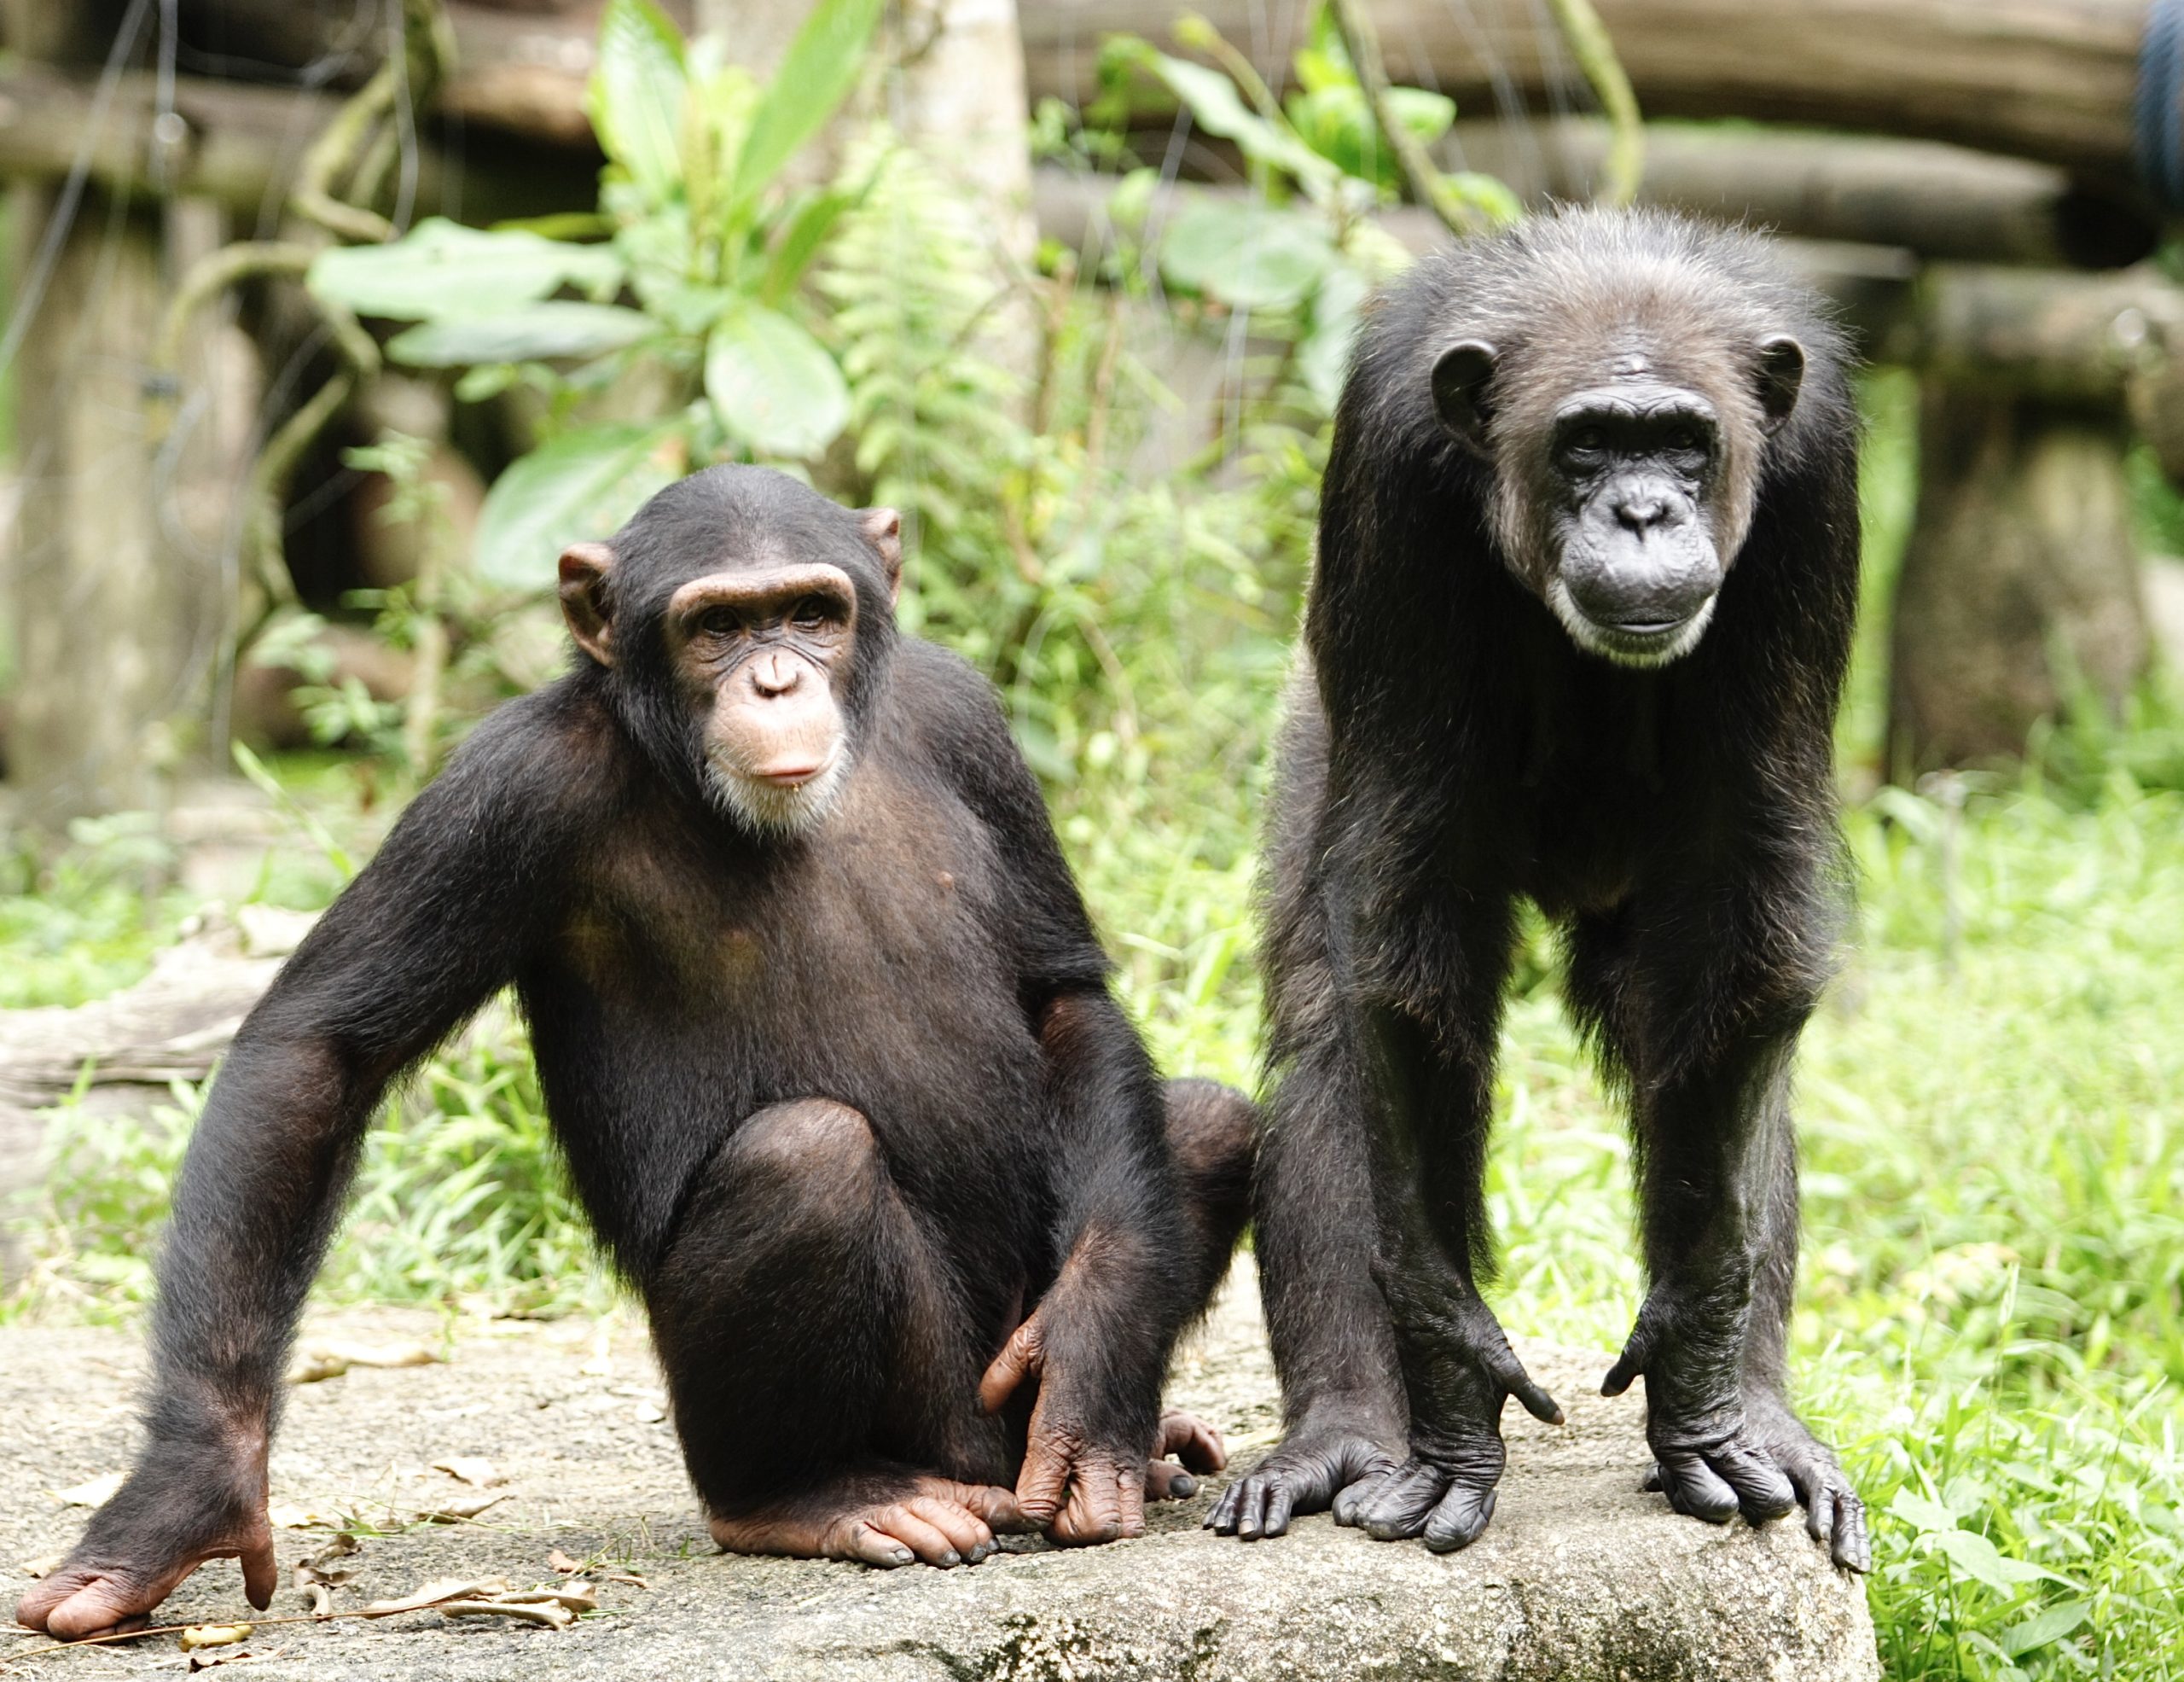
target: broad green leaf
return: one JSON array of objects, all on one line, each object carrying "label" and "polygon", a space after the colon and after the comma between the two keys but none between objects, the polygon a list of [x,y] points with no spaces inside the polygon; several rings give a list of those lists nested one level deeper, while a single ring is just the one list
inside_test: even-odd
[{"label": "broad green leaf", "polygon": [[1957,1514],[1942,1502],[1920,1494],[1907,1486],[1897,1489],[1891,1502],[1889,1510],[1918,1532],[1949,1531],[1957,1528]]},{"label": "broad green leaf", "polygon": [[758,452],[794,458],[815,456],[839,434],[850,417],[850,393],[839,369],[828,352],[795,322],[775,311],[753,303],[731,313],[715,328],[708,345],[705,371],[706,391],[728,431]]},{"label": "broad green leaf", "polygon": [[313,294],[362,315],[407,321],[479,313],[543,299],[566,283],[595,294],[619,286],[624,272],[619,255],[610,246],[569,244],[515,230],[485,232],[436,217],[421,222],[404,239],[389,244],[328,248],[315,259],[306,280]]},{"label": "broad green leaf", "polygon": [[799,205],[770,253],[758,294],[762,303],[777,306],[794,290],[809,265],[842,215],[860,196],[845,189],[830,189],[813,194]]},{"label": "broad green leaf", "polygon": [[680,475],[680,421],[662,424],[602,423],[566,434],[514,463],[491,486],[480,511],[473,569],[488,582],[511,589],[543,591],[554,586],[559,554],[572,542],[608,536],[647,498]]},{"label": "broad green leaf", "polygon": [[2090,1601],[2082,1599],[2059,1603],[2004,1631],[1999,1640],[2004,1650],[2013,1658],[2039,1649],[2071,1633],[2089,1618],[2092,1608]]},{"label": "broad green leaf", "polygon": [[387,352],[396,361],[419,367],[455,367],[588,357],[628,346],[655,330],[652,319],[642,311],[615,306],[550,300],[491,314],[439,318],[407,329],[388,343]]},{"label": "broad green leaf", "polygon": [[1144,42],[1110,44],[1165,84],[1189,111],[1198,125],[1216,136],[1233,141],[1249,157],[1292,177],[1316,199],[1333,189],[1339,172],[1284,126],[1271,123],[1248,108],[1234,84],[1223,74],[1201,65],[1160,53]]},{"label": "broad green leaf", "polygon": [[678,145],[687,84],[683,41],[676,26],[649,0],[609,0],[601,20],[597,62],[587,90],[586,108],[603,150],[656,202],[672,197],[682,178]]},{"label": "broad green leaf", "polygon": [[1239,308],[1289,308],[1303,304],[1338,259],[1326,231],[1313,216],[1250,203],[1199,199],[1187,205],[1174,216],[1162,240],[1159,256],[1162,272],[1170,282]]},{"label": "broad green leaf", "polygon": [[1949,1558],[1959,1578],[1970,1577],[2007,1598],[2014,1595],[2017,1590],[2005,1568],[2005,1562],[1992,1541],[1979,1533],[1957,1528],[1931,1533],[1934,1546]]},{"label": "broad green leaf", "polygon": [[828,120],[853,84],[863,54],[882,9],[883,0],[819,0],[790,45],[775,74],[762,94],[740,152],[729,197],[733,202],[747,201],[764,189],[787,160]]},{"label": "broad green leaf", "polygon": [[1303,379],[1323,409],[1331,413],[1336,406],[1346,374],[1360,311],[1370,288],[1363,276],[1348,264],[1337,264],[1328,270],[1312,300],[1310,329],[1298,350],[1298,368]]}]

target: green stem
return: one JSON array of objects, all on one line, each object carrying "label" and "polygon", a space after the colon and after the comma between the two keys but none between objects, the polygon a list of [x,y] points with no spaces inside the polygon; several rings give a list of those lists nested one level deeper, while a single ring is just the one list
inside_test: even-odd
[{"label": "green stem", "polygon": [[1592,0],[1547,0],[1566,42],[1605,113],[1610,126],[1610,139],[1596,202],[1612,207],[1626,207],[1634,201],[1642,176],[1644,141],[1642,119],[1635,93]]}]

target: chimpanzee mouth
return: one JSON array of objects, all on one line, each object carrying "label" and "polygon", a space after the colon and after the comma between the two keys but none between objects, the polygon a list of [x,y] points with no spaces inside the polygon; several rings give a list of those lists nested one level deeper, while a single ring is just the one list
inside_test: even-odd
[{"label": "chimpanzee mouth", "polygon": [[712,760],[706,765],[706,785],[716,807],[742,825],[762,835],[787,835],[805,830],[821,822],[833,808],[846,779],[851,755],[839,745],[822,766],[786,777],[754,776]]},{"label": "chimpanzee mouth", "polygon": [[1643,668],[1664,666],[1688,654],[1700,641],[1712,617],[1716,598],[1710,596],[1693,613],[1679,620],[1610,621],[1594,619],[1580,608],[1559,577],[1549,586],[1548,604],[1572,640],[1583,650],[1628,666]]}]

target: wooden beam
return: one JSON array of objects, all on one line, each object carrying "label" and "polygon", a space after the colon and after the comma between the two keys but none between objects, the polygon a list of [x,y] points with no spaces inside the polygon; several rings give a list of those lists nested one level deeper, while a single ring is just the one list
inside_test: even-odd
[{"label": "wooden beam", "polygon": [[[2150,256],[2160,237],[2159,222],[2137,195],[2106,192],[2055,166],[1978,152],[1942,143],[1792,130],[1662,122],[1647,125],[1640,201],[1676,207],[1718,219],[1753,222],[1798,237],[1898,247],[1928,259],[2088,268],[2118,268]],[[1532,205],[1591,199],[1607,152],[1607,125],[1594,118],[1531,122],[1461,121],[1443,145],[1447,162],[1498,176]]]},{"label": "wooden beam", "polygon": [[[2145,0],[1595,0],[1598,10],[1648,117],[1733,116],[1943,140],[2076,168],[2121,188],[2133,183],[2131,108]],[[1535,0],[1372,0],[1392,74],[1399,80],[1443,89],[1470,115],[1507,114],[1496,94],[1541,112],[1583,93],[1573,64]],[[1030,92],[1081,103],[1093,95],[1101,38],[1119,30],[1166,41],[1177,9],[1174,0],[1033,0],[1022,12]],[[1258,0],[1202,0],[1194,7],[1272,78],[1284,77],[1310,8],[1267,8]]]}]

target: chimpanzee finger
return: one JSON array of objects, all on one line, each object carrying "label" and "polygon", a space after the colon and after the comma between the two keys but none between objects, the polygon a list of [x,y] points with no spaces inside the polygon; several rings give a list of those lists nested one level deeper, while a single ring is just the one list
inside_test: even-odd
[{"label": "chimpanzee finger", "polygon": [[1383,1479],[1356,1509],[1356,1522],[1377,1540],[1403,1539],[1418,1536],[1449,1487],[1448,1475],[1436,1469],[1414,1461]]},{"label": "chimpanzee finger", "polygon": [[1835,1512],[1831,1557],[1837,1565],[1861,1574],[1870,1572],[1872,1559],[1864,1501],[1856,1493],[1846,1488],[1834,1492]]},{"label": "chimpanzee finger", "polygon": [[1023,1512],[1015,1491],[995,1486],[956,1482],[936,1478],[921,1481],[919,1493],[934,1495],[964,1508],[995,1533],[1026,1533],[1039,1527]]},{"label": "chimpanzee finger", "polygon": [[1824,1479],[1814,1479],[1810,1488],[1803,1492],[1807,1507],[1807,1530],[1813,1539],[1824,1545],[1830,1543],[1833,1536],[1835,1522],[1835,1501],[1833,1493]]},{"label": "chimpanzee finger", "polygon": [[903,1508],[940,1533],[961,1558],[979,1560],[992,1549],[993,1534],[975,1515],[955,1503],[932,1496],[917,1494],[901,1503]]},{"label": "chimpanzee finger", "polygon": [[841,1557],[881,1569],[892,1569],[913,1563],[917,1557],[913,1549],[865,1519],[857,1519],[850,1525],[840,1543]]},{"label": "chimpanzee finger", "polygon": [[1294,1506],[1295,1493],[1288,1484],[1279,1482],[1274,1485],[1269,1495],[1261,1533],[1270,1538],[1286,1534]]},{"label": "chimpanzee finger", "polygon": [[1658,1464],[1655,1463],[1649,1469],[1641,1482],[1641,1493],[1662,1493],[1664,1488],[1664,1475]]},{"label": "chimpanzee finger", "polygon": [[[1112,1465],[1111,1474],[1118,1493],[1119,1516],[1119,1535],[1125,1539],[1141,1537],[1146,1533],[1145,1493],[1146,1473],[1141,1465]],[[1094,1476],[1101,1475],[1095,1470]]]},{"label": "chimpanzee finger", "polygon": [[1245,1480],[1231,1491],[1236,1499],[1223,1534],[1232,1534],[1246,1541],[1258,1539],[1263,1533],[1264,1515],[1269,1486],[1263,1477],[1254,1475]]},{"label": "chimpanzee finger", "polygon": [[1664,1491],[1674,1510],[1712,1523],[1725,1523],[1739,1511],[1739,1499],[1736,1493],[1695,1452],[1673,1451],[1661,1454],[1658,1463]]},{"label": "chimpanzee finger", "polygon": [[1426,1520],[1422,1534],[1426,1547],[1433,1552],[1449,1552],[1467,1547],[1483,1534],[1495,1510],[1497,1499],[1495,1488],[1460,1481],[1451,1487]]},{"label": "chimpanzee finger", "polygon": [[1708,1465],[1736,1494],[1739,1505],[1749,1522],[1756,1526],[1787,1515],[1798,1505],[1796,1493],[1789,1480],[1767,1455],[1733,1442],[1704,1457]]},{"label": "chimpanzee finger", "polygon": [[1063,1545],[1090,1545],[1116,1539],[1123,1534],[1120,1489],[1110,1464],[1090,1461],[1079,1465],[1071,1483],[1069,1499],[1048,1528],[1048,1538]]},{"label": "chimpanzee finger", "polygon": [[1037,1375],[1043,1365],[1043,1327],[1037,1310],[1012,1333],[982,1376],[978,1394],[982,1411],[989,1415],[997,1413],[1026,1376]]},{"label": "chimpanzee finger", "polygon": [[1359,1510],[1380,1485],[1394,1474],[1398,1468],[1391,1466],[1345,1485],[1336,1492],[1330,1504],[1331,1516],[1338,1526],[1349,1527],[1357,1525]]},{"label": "chimpanzee finger", "polygon": [[1212,1529],[1218,1534],[1232,1534],[1236,1533],[1238,1515],[1241,1506],[1244,1493],[1254,1480],[1246,1478],[1233,1483],[1218,1496],[1202,1522],[1202,1528]]},{"label": "chimpanzee finger", "polygon": [[278,1584],[278,1570],[269,1529],[264,1540],[245,1546],[239,1557],[246,1595],[251,1605],[261,1612],[270,1609]]},{"label": "chimpanzee finger", "polygon": [[1223,1470],[1226,1464],[1225,1446],[1218,1431],[1194,1415],[1172,1411],[1161,1416],[1153,1457],[1156,1460],[1172,1455],[1191,1470],[1207,1474]]},{"label": "chimpanzee finger", "polygon": [[1197,1494],[1198,1484],[1196,1478],[1182,1466],[1171,1461],[1156,1459],[1147,1463],[1145,1475],[1145,1498],[1150,1501],[1189,1499]]},{"label": "chimpanzee finger", "polygon": [[1532,1379],[1514,1353],[1505,1344],[1490,1355],[1488,1362],[1490,1375],[1535,1417],[1548,1424],[1560,1425],[1566,1422],[1564,1411],[1550,1395]]},{"label": "chimpanzee finger", "polygon": [[923,1514],[915,1510],[910,1502],[891,1504],[874,1516],[874,1525],[909,1548],[921,1562],[945,1569],[961,1563],[961,1554],[947,1534]]}]

